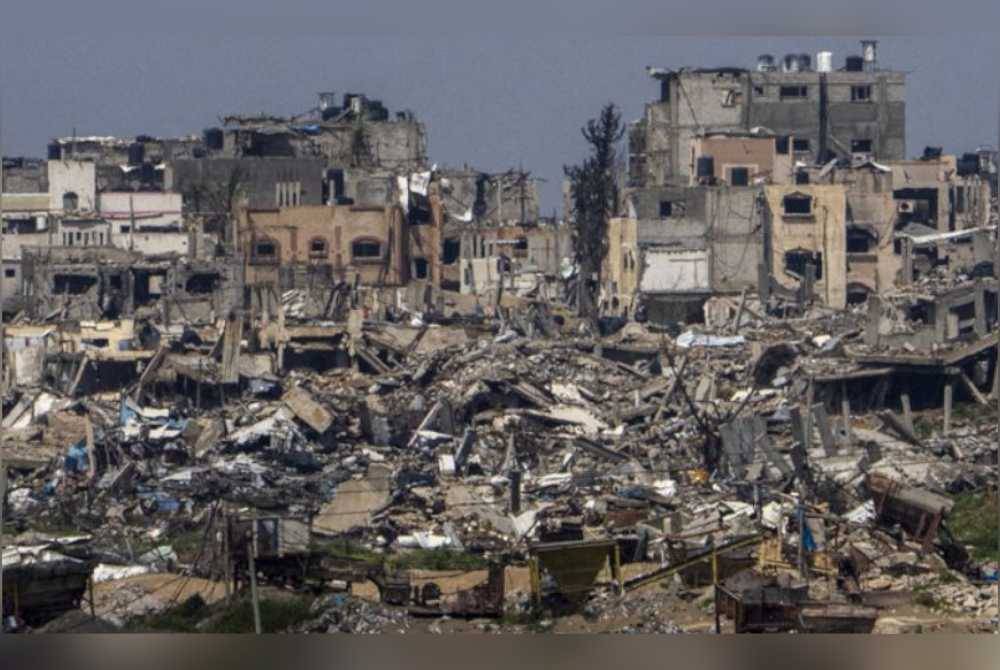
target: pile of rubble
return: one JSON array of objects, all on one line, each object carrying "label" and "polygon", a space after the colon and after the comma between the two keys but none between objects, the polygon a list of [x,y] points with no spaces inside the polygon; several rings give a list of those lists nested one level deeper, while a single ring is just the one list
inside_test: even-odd
[{"label": "pile of rubble", "polygon": [[[225,345],[230,322],[218,327],[219,343],[174,341],[120,392],[65,395],[55,385],[11,390],[1,444],[12,474],[7,501],[11,525],[18,531],[70,529],[88,534],[90,568],[124,585],[138,574],[157,572],[224,582],[239,578],[231,517],[305,520],[308,538],[297,551],[354,566],[403,565],[409,556],[465,573],[493,563],[532,572],[531,607],[547,608],[553,597],[567,597],[594,617],[627,632],[677,632],[668,604],[631,588],[667,579],[718,585],[742,571],[792,572],[835,587],[815,592],[825,607],[918,599],[914,594],[956,603],[963,615],[979,620],[995,617],[996,566],[975,559],[946,529],[953,496],[995,488],[996,426],[986,411],[939,420],[936,406],[898,408],[887,366],[861,363],[851,352],[865,350],[865,313],[817,310],[795,319],[762,318],[763,309],[750,299],[700,328],[667,335],[633,323],[603,338],[537,304],[504,319],[408,317],[390,323],[350,312],[346,324],[282,324],[288,332],[300,327],[302,341],[278,333],[280,351]],[[319,600],[307,631],[375,632],[405,629],[414,609],[451,614],[494,611],[490,598],[464,587],[451,593],[387,596],[393,576],[388,568],[380,585],[382,605],[343,593]],[[579,578],[538,556],[539,546],[565,557],[597,540],[611,540],[606,562]],[[191,359],[200,370],[236,370],[235,381],[197,387],[197,402],[191,403]],[[265,531],[276,560],[257,566],[263,579],[286,582],[279,531]],[[265,325],[249,339],[266,341],[274,323]],[[518,597],[510,587],[497,593],[509,604]]]}]

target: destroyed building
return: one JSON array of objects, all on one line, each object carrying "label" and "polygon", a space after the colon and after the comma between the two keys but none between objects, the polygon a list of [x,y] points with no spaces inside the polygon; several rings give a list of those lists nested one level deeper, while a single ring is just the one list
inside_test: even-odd
[{"label": "destroyed building", "polygon": [[609,252],[605,260],[605,302],[613,313],[632,314],[641,302],[648,318],[657,323],[697,320],[705,301],[714,294],[738,294],[742,291],[756,288],[762,241],[759,190],[751,187],[699,186],[695,187],[665,187],[634,190],[627,196],[630,216],[613,219],[609,225]]},{"label": "destroyed building", "polygon": [[49,246],[45,247],[27,247],[22,250],[23,276],[21,297],[31,319],[45,319],[56,313],[63,320],[90,320],[131,316],[144,309],[160,314],[165,322],[178,319],[213,322],[242,307],[243,293],[243,268],[240,259],[204,261],[189,260],[175,256],[155,257],[107,246]]},{"label": "destroyed building", "polygon": [[834,71],[831,52],[817,53],[815,68],[808,54],[788,54],[778,64],[772,55],[761,56],[756,69],[736,68],[682,68],[677,70],[649,69],[650,76],[660,82],[660,100],[647,104],[643,118],[630,127],[628,182],[633,187],[685,184],[691,177],[691,147],[697,135],[712,131],[749,132],[758,126],[789,140],[794,158],[808,163],[825,162],[831,157],[865,153],[880,161],[905,158],[905,72],[879,68],[874,41],[862,42],[862,56],[847,56],[844,67]]},{"label": "destroyed building", "polygon": [[247,157],[322,158],[329,168],[384,168],[405,173],[422,169],[426,166],[426,137],[424,125],[407,112],[399,112],[393,117],[381,102],[360,94],[344,94],[338,106],[334,93],[320,93],[318,107],[306,114],[291,118],[262,115],[230,115],[223,118],[223,126],[205,131],[205,145],[210,155],[231,158]]},{"label": "destroyed building", "polygon": [[164,165],[170,161],[204,157],[206,153],[202,139],[194,135],[176,138],[160,138],[147,135],[132,137],[98,136],[70,136],[53,139],[48,146],[48,160],[53,161],[80,161],[93,163],[99,190],[119,191],[158,190],[163,189]]}]

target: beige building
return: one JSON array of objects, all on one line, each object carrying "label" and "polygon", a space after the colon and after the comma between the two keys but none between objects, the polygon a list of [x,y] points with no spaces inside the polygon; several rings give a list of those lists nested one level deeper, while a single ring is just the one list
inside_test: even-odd
[{"label": "beige building", "polygon": [[767,232],[765,262],[772,276],[777,283],[789,289],[797,289],[805,277],[807,264],[816,268],[814,295],[830,308],[843,309],[847,303],[846,219],[847,195],[845,186],[841,184],[810,184],[806,185],[775,185],[763,187],[766,201],[765,224]]},{"label": "beige building", "polygon": [[638,221],[633,218],[618,217],[608,220],[608,251],[604,260],[601,277],[604,288],[604,301],[613,309],[616,304],[622,308],[631,312],[639,285],[641,256],[638,244]]},{"label": "beige building", "polygon": [[771,135],[744,133],[715,133],[695,137],[691,143],[691,155],[689,169],[691,186],[704,182],[698,170],[700,160],[707,165],[710,157],[713,182],[733,186],[748,186],[758,183],[786,184],[792,181],[794,161],[791,151],[792,139],[787,137],[781,138]]},{"label": "beige building", "polygon": [[264,210],[245,210],[240,214],[239,241],[246,263],[246,281],[248,285],[273,285],[286,288],[313,281],[357,281],[366,285],[402,285],[414,279],[440,285],[440,207],[436,197],[432,197],[430,221],[417,222],[398,206],[363,207],[350,205],[292,207]]}]

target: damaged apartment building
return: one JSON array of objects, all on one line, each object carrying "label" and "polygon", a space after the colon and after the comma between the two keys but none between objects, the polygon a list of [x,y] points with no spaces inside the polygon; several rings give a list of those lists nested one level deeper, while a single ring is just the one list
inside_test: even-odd
[{"label": "damaged apartment building", "polygon": [[31,247],[86,247],[127,250],[145,256],[203,257],[212,255],[213,241],[205,237],[197,226],[186,225],[183,215],[181,194],[161,191],[117,191],[100,189],[97,176],[100,166],[92,160],[59,160],[45,162],[45,192],[2,193],[4,234],[3,261],[4,274],[3,297],[9,301],[21,296],[25,275],[22,259],[24,249]]},{"label": "damaged apartment building", "polygon": [[735,67],[668,70],[650,67],[649,74],[660,83],[660,99],[646,105],[644,117],[630,127],[628,181],[632,187],[686,184],[692,171],[688,158],[696,136],[712,131],[747,132],[759,127],[791,139],[791,150],[796,160],[810,163],[825,162],[832,157],[864,153],[882,161],[905,158],[905,72],[881,69],[876,58],[876,42],[863,41],[861,55],[847,56],[844,67],[834,70],[831,52],[819,52],[814,66],[808,54],[788,54],[778,63],[773,55],[760,56],[756,70]]},{"label": "damaged apartment building", "polygon": [[625,191],[623,217],[611,221],[605,276],[605,310],[620,315],[640,307],[656,321],[700,321],[702,306],[712,294],[758,293],[765,304],[799,311],[814,300],[839,310],[899,285],[908,285],[944,266],[974,274],[990,261],[991,165],[982,152],[955,157],[929,147],[919,159],[903,159],[904,74],[878,68],[874,42],[862,42],[863,56],[849,56],[843,70],[833,71],[830,52],[819,52],[814,71],[809,56],[789,56],[777,67],[772,57],[761,57],[757,70],[689,70],[651,72],[663,84],[663,100],[647,106],[645,118],[633,126],[630,141],[629,186]]},{"label": "damaged apartment building", "polygon": [[411,191],[409,180],[403,176],[396,204],[365,206],[344,204],[324,205],[304,205],[263,209],[246,208],[240,213],[238,245],[245,257],[247,284],[254,287],[271,287],[282,290],[293,288],[327,287],[338,283],[382,287],[398,287],[415,280],[434,286],[440,286],[440,258],[443,211],[436,186],[426,182]]},{"label": "damaged apartment building", "polygon": [[808,264],[817,293],[823,303],[836,308],[864,302],[871,295],[911,284],[941,266],[972,273],[979,264],[991,262],[993,250],[989,234],[990,212],[989,182],[976,174],[958,174],[955,157],[930,154],[921,159],[889,162],[834,160],[824,166],[801,170],[794,184],[764,186],[765,268],[775,285],[794,290],[804,282]]},{"label": "damaged apartment building", "polygon": [[495,291],[502,285],[515,290],[531,290],[558,276],[572,256],[570,231],[566,225],[552,217],[540,217],[537,178],[522,170],[509,170],[503,173],[489,174],[464,168],[460,170],[446,168],[434,172],[440,184],[446,214],[443,236],[443,285],[466,294],[482,294]]},{"label": "damaged apartment building", "polygon": [[159,316],[168,325],[171,321],[210,322],[226,318],[233,310],[241,308],[243,295],[243,268],[239,258],[202,260],[173,257],[157,259],[133,251],[104,246],[47,246],[23,248],[24,277],[22,295],[27,315],[33,319],[86,320],[123,318],[142,314]]}]

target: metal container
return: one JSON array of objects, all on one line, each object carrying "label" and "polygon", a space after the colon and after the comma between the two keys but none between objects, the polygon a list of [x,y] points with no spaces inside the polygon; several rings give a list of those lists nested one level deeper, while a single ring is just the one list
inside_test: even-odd
[{"label": "metal container", "polygon": [[800,63],[797,54],[788,54],[783,58],[782,67],[782,72],[798,72]]},{"label": "metal container", "polygon": [[800,53],[797,57],[799,67],[799,71],[807,72],[812,69],[812,60],[810,55],[806,53]]},{"label": "metal container", "polygon": [[852,56],[848,56],[845,61],[845,69],[850,72],[860,72],[864,70],[864,62],[862,57],[854,55]]},{"label": "metal container", "polygon": [[757,71],[762,72],[770,72],[775,70],[775,59],[773,55],[769,54],[761,54],[757,60]]}]

